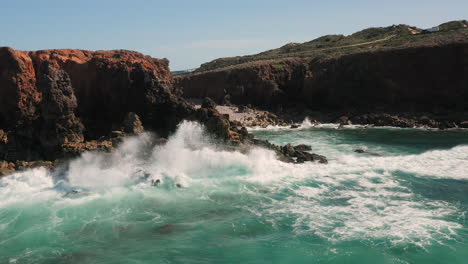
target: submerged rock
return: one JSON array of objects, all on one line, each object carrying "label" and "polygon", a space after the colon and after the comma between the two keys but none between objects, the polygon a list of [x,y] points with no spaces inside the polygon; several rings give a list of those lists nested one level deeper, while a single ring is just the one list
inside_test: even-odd
[{"label": "submerged rock", "polygon": [[363,149],[355,149],[354,152],[361,154],[368,154],[374,156],[381,156],[380,154],[372,152],[369,152]]},{"label": "submerged rock", "polygon": [[177,225],[173,224],[167,224],[160,226],[154,229],[155,232],[161,234],[170,234],[175,232],[180,228]]},{"label": "submerged rock", "polygon": [[361,149],[357,149],[355,150],[354,151],[354,152],[359,153],[365,153],[365,150]]}]

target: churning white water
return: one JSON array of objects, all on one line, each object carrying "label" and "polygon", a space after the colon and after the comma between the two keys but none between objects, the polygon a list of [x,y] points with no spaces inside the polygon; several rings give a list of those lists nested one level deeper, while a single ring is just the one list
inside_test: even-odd
[{"label": "churning white water", "polygon": [[[465,242],[463,236],[466,232],[465,220],[466,206],[449,198],[441,198],[443,193],[468,182],[468,146],[462,145],[410,154],[406,153],[385,152],[386,146],[379,146],[380,156],[364,155],[352,152],[356,138],[351,136],[345,144],[337,143],[337,136],[311,136],[314,140],[307,140],[303,133],[319,133],[305,129],[294,133],[277,131],[284,141],[307,143],[320,146],[319,150],[329,158],[329,164],[308,163],[297,165],[279,162],[272,151],[254,147],[246,153],[228,150],[210,139],[198,123],[182,122],[174,135],[163,145],[154,144],[156,136],[148,133],[128,138],[112,153],[88,152],[53,172],[42,168],[16,173],[0,180],[0,232],[6,232],[7,237],[0,237],[0,245],[15,247],[15,224],[22,219],[22,213],[14,209],[40,207],[48,215],[44,223],[36,223],[31,219],[32,225],[47,226],[57,230],[67,229],[70,221],[82,229],[91,223],[102,225],[114,222],[133,226],[139,223],[126,219],[139,216],[146,225],[181,223],[186,226],[198,226],[202,229],[191,229],[189,236],[197,237],[205,232],[236,232],[246,225],[245,218],[254,219],[256,233],[268,227],[266,236],[288,231],[291,237],[308,237],[334,244],[349,241],[367,241],[375,245],[413,245],[425,248],[430,245]],[[441,197],[435,199],[429,185],[437,184],[439,180],[450,181],[440,186]],[[263,130],[258,136],[270,139],[276,137]],[[153,180],[161,180],[160,187],[150,186]],[[108,212],[100,212],[106,205],[115,208]],[[104,238],[90,238],[93,243]],[[65,238],[58,236],[57,241]]]}]

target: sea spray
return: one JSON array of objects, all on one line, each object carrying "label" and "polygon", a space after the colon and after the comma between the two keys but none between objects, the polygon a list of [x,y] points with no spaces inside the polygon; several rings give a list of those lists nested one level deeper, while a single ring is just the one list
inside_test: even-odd
[{"label": "sea spray", "polygon": [[[0,263],[66,263],[70,259],[90,263],[131,262],[191,262],[182,256],[202,262],[241,262],[250,259],[265,259],[269,264],[285,259],[301,264],[314,254],[316,260],[329,263],[339,262],[353,254],[365,259],[377,255],[375,262],[391,255],[392,263],[412,263],[428,252],[450,253],[455,247],[461,259],[467,255],[467,224],[465,217],[468,199],[465,192],[468,155],[467,137],[455,133],[445,135],[435,132],[418,132],[418,138],[428,138],[422,145],[401,145],[385,143],[396,137],[402,140],[409,137],[413,131],[400,130],[397,134],[390,130],[339,130],[327,128],[311,128],[298,131],[258,131],[256,136],[272,140],[276,143],[306,143],[330,157],[330,164],[307,163],[298,165],[279,162],[272,151],[256,148],[246,153],[229,151],[209,138],[200,124],[184,121],[164,145],[155,144],[155,136],[147,133],[126,139],[113,153],[86,153],[74,160],[59,173],[40,168],[17,173],[0,180]],[[354,153],[353,149],[364,146],[382,155],[378,157]],[[159,187],[151,187],[151,179],[163,182]]]}]

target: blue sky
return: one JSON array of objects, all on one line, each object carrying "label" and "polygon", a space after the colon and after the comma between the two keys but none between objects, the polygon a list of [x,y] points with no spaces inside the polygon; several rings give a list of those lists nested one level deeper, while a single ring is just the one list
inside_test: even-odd
[{"label": "blue sky", "polygon": [[394,24],[408,24],[424,28],[431,27],[450,20],[468,19],[468,0],[428,0],[424,1],[412,0],[355,0],[330,0],[324,1],[308,0],[234,0],[230,1],[214,0],[145,1],[141,0],[82,0],[78,1],[58,0],[0,0],[0,46],[8,46],[21,50],[31,50],[61,48],[74,48],[94,50],[121,49],[135,50],[154,57],[168,58],[171,62],[171,70],[177,70],[197,67],[202,63],[221,57],[252,54],[281,46],[290,42],[303,42],[328,34],[348,34],[372,26],[386,26]]}]

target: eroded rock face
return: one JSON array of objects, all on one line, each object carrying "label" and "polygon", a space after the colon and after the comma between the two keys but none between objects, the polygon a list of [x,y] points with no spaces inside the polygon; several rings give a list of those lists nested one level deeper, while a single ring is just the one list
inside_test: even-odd
[{"label": "eroded rock face", "polygon": [[43,61],[40,67],[41,74],[38,78],[38,86],[39,90],[42,94],[42,101],[40,104],[40,116],[38,117],[42,122],[40,129],[40,135],[39,139],[44,151],[53,153],[46,153],[46,156],[52,156],[59,152],[62,145],[66,143],[79,143],[84,141],[83,133],[84,127],[80,120],[76,117],[75,112],[78,105],[69,76],[65,71],[55,68],[47,61]]},{"label": "eroded rock face", "polygon": [[136,114],[132,112],[130,113],[128,113],[124,120],[123,125],[123,132],[131,134],[139,134],[143,132],[144,130],[144,128],[139,116]]},{"label": "eroded rock face", "polygon": [[174,93],[172,85],[172,80],[166,59],[155,59],[136,52],[120,50],[116,51],[50,50],[27,52],[4,47],[0,49],[0,160],[50,160],[78,153],[84,150],[112,148],[112,142],[105,140],[113,131],[123,129],[127,134],[140,133],[143,129],[143,124],[146,129],[157,132],[161,136],[166,136],[173,131],[181,120],[192,116],[195,111],[191,105]]},{"label": "eroded rock face", "polygon": [[[310,109],[323,112],[354,113],[349,119],[354,123],[351,117],[367,113],[421,113],[421,118],[428,113],[468,113],[468,69],[467,65],[468,43],[457,44],[437,45],[423,47],[365,52],[326,59],[310,58],[293,58],[253,62],[215,70],[175,77],[175,85],[184,91],[184,96],[202,98],[207,96],[222,104],[224,96],[229,96],[232,103],[240,105],[249,104],[275,111],[279,109],[290,109],[299,105],[303,105]],[[438,128],[441,123],[431,122],[429,118],[415,123]],[[467,118],[466,114],[456,120],[441,116],[440,120],[454,121],[458,125]],[[370,121],[382,121],[387,125],[394,120],[382,118],[370,118]],[[401,120],[406,126],[408,122]]]}]

